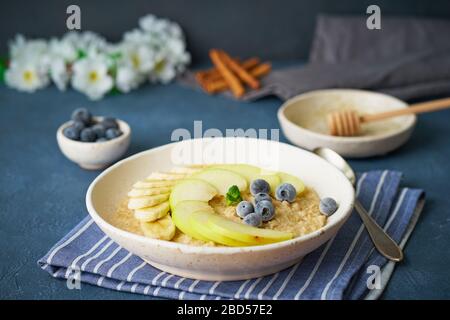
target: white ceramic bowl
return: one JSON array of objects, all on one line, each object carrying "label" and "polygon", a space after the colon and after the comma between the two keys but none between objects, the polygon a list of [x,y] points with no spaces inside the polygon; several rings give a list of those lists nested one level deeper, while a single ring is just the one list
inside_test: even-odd
[{"label": "white ceramic bowl", "polygon": [[[72,140],[63,135],[63,130],[72,124],[72,121],[69,121],[60,126],[57,131],[57,139],[59,147],[63,154],[70,160],[76,163],[82,168],[90,170],[96,170],[104,168],[116,161],[125,153],[129,146],[131,135],[131,130],[128,124],[121,120],[117,119],[119,129],[122,131],[122,135],[114,139],[103,142],[95,142],[89,143]],[[100,121],[103,117],[94,117],[95,120]]]},{"label": "white ceramic bowl", "polygon": [[327,134],[326,116],[329,112],[344,108],[351,108],[362,114],[370,114],[409,107],[406,103],[392,96],[368,91],[345,89],[332,89],[328,90],[321,90],[299,95],[285,102],[278,112],[278,118],[284,134],[291,143],[306,149],[312,150],[318,147],[329,147],[343,156],[352,158],[367,157],[385,154],[399,147],[407,141],[411,135],[416,121],[416,115],[408,115],[362,125],[371,134],[355,137],[335,137]]},{"label": "white ceramic bowl", "polygon": [[[163,146],[136,154],[117,163],[100,174],[91,184],[86,194],[86,204],[90,215],[100,228],[112,239],[120,245],[157,268],[167,272],[184,277],[204,280],[221,281],[247,279],[267,275],[286,268],[300,261],[305,255],[319,247],[337,233],[352,211],[354,199],[354,189],[343,174],[324,160],[313,154],[293,146],[273,141],[244,138],[215,138],[187,140]],[[329,219],[324,227],[307,235],[279,243],[259,246],[237,247],[202,247],[148,238],[119,229],[108,222],[115,212],[117,205],[125,199],[127,192],[133,183],[145,177],[155,170],[169,170],[173,165],[174,155],[181,150],[202,150],[209,155],[216,154],[215,159],[230,159],[230,155],[235,154],[237,144],[240,144],[239,150],[258,150],[267,154],[277,155],[279,159],[277,168],[300,177],[306,185],[315,189],[321,197],[327,196],[335,198],[339,204],[339,209]],[[208,156],[204,156],[202,161],[195,160],[189,163],[203,163]],[[259,160],[247,162],[254,165],[262,165]],[[235,163],[235,160],[227,162]]]}]

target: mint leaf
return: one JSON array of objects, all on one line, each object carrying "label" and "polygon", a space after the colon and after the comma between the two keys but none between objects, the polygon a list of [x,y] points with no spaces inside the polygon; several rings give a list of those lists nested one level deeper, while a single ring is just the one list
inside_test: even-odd
[{"label": "mint leaf", "polygon": [[239,189],[236,185],[234,185],[230,187],[226,195],[226,202],[228,206],[236,204],[243,200]]}]

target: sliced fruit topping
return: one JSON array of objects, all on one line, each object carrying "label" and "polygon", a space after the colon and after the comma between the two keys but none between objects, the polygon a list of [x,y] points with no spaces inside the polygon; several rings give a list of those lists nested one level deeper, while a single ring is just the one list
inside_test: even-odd
[{"label": "sliced fruit topping", "polygon": [[217,194],[217,190],[210,184],[202,180],[196,179],[185,179],[173,187],[172,191],[170,195],[170,203],[172,210],[179,202],[187,200],[196,200],[200,201],[207,202],[211,199]]},{"label": "sliced fruit topping", "polygon": [[289,183],[293,185],[295,187],[297,194],[299,194],[303,192],[305,188],[304,183],[298,178],[292,175],[282,172],[278,172],[278,176],[280,177],[281,183]]},{"label": "sliced fruit topping", "polygon": [[209,206],[207,202],[199,201],[188,200],[179,202],[172,210],[172,217],[173,221],[178,229],[182,232],[196,239],[206,241],[206,242],[211,241],[210,239],[205,237],[201,234],[191,227],[189,220],[190,215],[194,212],[198,211],[209,212],[214,213],[213,207]]},{"label": "sliced fruit topping", "polygon": [[200,234],[211,241],[224,245],[229,246],[244,246],[249,245],[245,243],[225,236],[219,233],[217,233],[210,229],[207,224],[208,219],[212,216],[218,215],[209,211],[198,211],[192,213],[189,218],[189,221],[193,229]]},{"label": "sliced fruit topping", "polygon": [[133,188],[153,188],[170,187],[176,184],[176,181],[170,180],[143,180],[145,181],[140,181],[136,182],[133,186]]},{"label": "sliced fruit topping", "polygon": [[157,220],[165,216],[169,212],[170,208],[169,202],[167,201],[162,203],[161,203],[152,207],[148,207],[134,210],[134,214],[135,218],[142,221],[149,222]]},{"label": "sliced fruit topping", "polygon": [[131,190],[128,194],[129,197],[135,197],[146,196],[163,194],[170,193],[171,189],[171,187],[159,187],[157,188],[135,188]]},{"label": "sliced fruit topping", "polygon": [[166,216],[158,220],[151,222],[141,222],[140,224],[142,231],[146,237],[163,240],[170,240],[174,237],[176,229],[174,224],[170,216],[166,214]]},{"label": "sliced fruit topping", "polygon": [[218,215],[213,215],[208,218],[207,224],[210,228],[212,232],[218,233],[226,237],[250,244],[254,245],[272,243],[291,239],[293,237],[292,233],[254,227],[233,221]]},{"label": "sliced fruit topping", "polygon": [[170,195],[168,192],[167,194],[163,194],[150,196],[145,196],[133,198],[130,198],[128,202],[128,208],[131,209],[137,209],[154,206],[159,204],[168,200]]},{"label": "sliced fruit topping", "polygon": [[224,169],[230,171],[234,172],[240,175],[246,179],[248,184],[250,184],[252,180],[253,180],[255,176],[259,175],[261,170],[258,167],[246,164],[221,164],[219,165],[213,165],[212,168]]},{"label": "sliced fruit topping", "polygon": [[217,189],[220,194],[225,196],[231,186],[235,185],[242,191],[247,190],[247,181],[240,175],[234,172],[228,170],[211,168],[207,168],[196,173],[191,176],[191,178],[199,179],[207,182],[212,185]]},{"label": "sliced fruit topping", "polygon": [[187,175],[182,173],[178,173],[162,172],[154,172],[148,176],[147,179],[152,180],[180,180],[186,177]]}]

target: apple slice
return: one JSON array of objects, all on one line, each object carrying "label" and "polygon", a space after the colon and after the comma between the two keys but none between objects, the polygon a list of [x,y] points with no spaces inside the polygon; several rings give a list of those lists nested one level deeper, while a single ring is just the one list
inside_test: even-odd
[{"label": "apple slice", "polygon": [[234,172],[228,170],[211,168],[208,168],[196,173],[191,176],[193,178],[202,180],[214,186],[222,196],[226,194],[231,186],[235,185],[242,191],[247,190],[247,181],[240,175]]},{"label": "apple slice", "polygon": [[212,168],[215,168],[222,169],[234,172],[240,175],[246,179],[249,185],[254,178],[254,177],[260,174],[261,169],[258,167],[252,165],[244,164],[221,164],[217,165],[213,165]]},{"label": "apple slice", "polygon": [[135,218],[141,221],[148,222],[154,221],[159,219],[165,216],[169,212],[170,208],[169,202],[167,201],[152,207],[148,207],[134,210],[134,214]]},{"label": "apple slice", "polygon": [[187,175],[188,174],[181,173],[161,172],[153,172],[145,179],[156,180],[168,180],[173,181],[180,180],[186,177]]},{"label": "apple slice", "polygon": [[198,179],[185,179],[174,186],[170,195],[170,203],[172,210],[179,202],[187,200],[196,200],[200,201],[207,202],[211,199],[217,194],[217,190],[210,184],[202,180]]},{"label": "apple slice", "polygon": [[295,188],[297,192],[297,195],[303,192],[305,188],[304,183],[298,178],[289,174],[282,172],[278,172],[278,176],[280,177],[280,183],[288,183],[292,184]]},{"label": "apple slice", "polygon": [[161,187],[157,188],[133,188],[128,194],[129,197],[136,197],[147,196],[163,194],[170,193],[171,189],[171,187]]},{"label": "apple slice", "polygon": [[292,239],[293,235],[292,233],[253,227],[227,219],[219,215],[211,215],[207,221],[207,225],[211,230],[211,231],[236,240],[242,242],[255,245],[272,243]]},{"label": "apple slice", "polygon": [[154,206],[159,204],[168,200],[170,195],[168,192],[167,194],[163,194],[150,196],[145,196],[133,198],[130,198],[128,202],[128,208],[131,209],[140,209],[142,208]]},{"label": "apple slice", "polygon": [[224,245],[229,246],[247,246],[248,244],[222,235],[213,231],[208,227],[207,222],[210,216],[218,215],[209,211],[197,211],[192,213],[189,217],[189,222],[192,228],[198,233],[214,242]]},{"label": "apple slice", "polygon": [[215,213],[213,209],[207,202],[191,200],[179,202],[172,210],[172,218],[177,228],[185,234],[189,235],[193,238],[207,242],[211,241],[210,239],[205,237],[201,234],[191,227],[189,220],[190,215],[194,212],[199,211]]}]

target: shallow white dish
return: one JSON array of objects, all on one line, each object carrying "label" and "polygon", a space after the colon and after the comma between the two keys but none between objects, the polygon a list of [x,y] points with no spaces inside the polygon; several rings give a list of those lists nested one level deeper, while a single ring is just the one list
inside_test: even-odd
[{"label": "shallow white dish", "polygon": [[289,141],[298,146],[310,150],[320,147],[329,147],[343,156],[356,158],[382,155],[394,150],[404,144],[410,137],[416,122],[416,115],[408,115],[363,125],[367,135],[355,137],[335,137],[327,134],[326,116],[329,112],[342,108],[350,108],[357,111],[361,114],[369,114],[409,107],[406,103],[394,97],[369,91],[348,89],[332,89],[328,90],[319,90],[299,95],[285,102],[278,112],[278,118],[283,132]]},{"label": "shallow white dish", "polygon": [[[117,122],[122,133],[122,135],[114,139],[103,142],[94,142],[90,143],[72,140],[63,135],[63,130],[73,123],[69,121],[60,126],[57,131],[57,142],[62,153],[70,160],[76,163],[82,168],[90,170],[96,170],[104,168],[117,160],[124,155],[130,144],[131,130],[127,123],[117,118]],[[102,117],[93,117],[97,121],[101,121]]]},{"label": "shallow white dish", "polygon": [[[221,281],[247,279],[267,275],[284,269],[298,262],[307,254],[317,248],[335,235],[352,211],[354,199],[354,189],[344,175],[334,167],[314,154],[289,145],[273,141],[244,138],[212,138],[187,140],[167,145],[139,153],[117,163],[100,174],[91,184],[86,195],[86,204],[90,215],[97,224],[111,239],[157,268],[170,273],[189,278],[216,281]],[[247,163],[263,167],[264,163],[258,161],[261,157],[250,157],[248,161],[237,156],[246,150],[256,150],[261,153],[276,155],[270,169],[278,169],[295,175],[303,179],[306,185],[314,188],[321,197],[327,196],[335,198],[339,204],[339,210],[329,218],[326,226],[310,234],[287,241],[261,246],[237,247],[200,247],[148,238],[119,229],[108,222],[115,211],[118,204],[125,199],[127,192],[135,181],[139,180],[157,170],[166,171],[179,164],[179,153],[190,149],[196,154],[202,153],[202,157],[189,156],[188,163],[209,163],[213,160],[217,163]],[[229,157],[236,154],[235,158]]]}]

